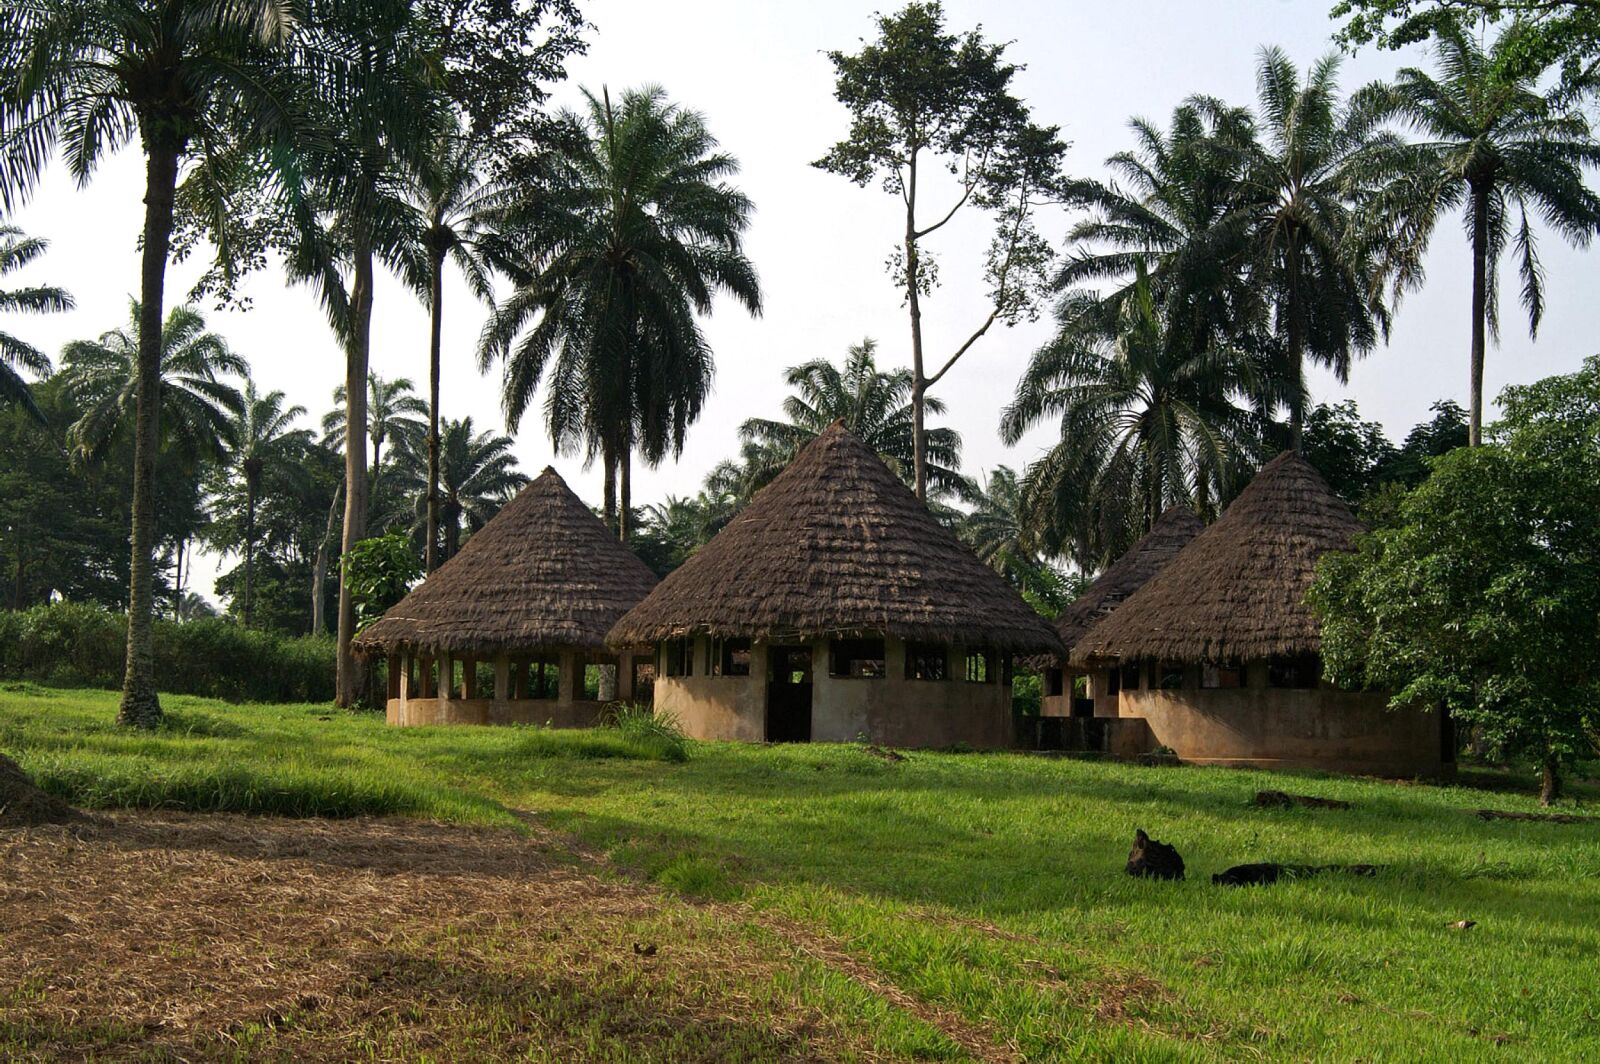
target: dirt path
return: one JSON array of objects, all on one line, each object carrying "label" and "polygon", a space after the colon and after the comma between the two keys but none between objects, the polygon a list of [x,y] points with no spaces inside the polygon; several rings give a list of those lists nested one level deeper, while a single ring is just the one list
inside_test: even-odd
[{"label": "dirt path", "polygon": [[[297,1060],[442,1058],[733,1060],[886,1060],[860,1022],[831,1013],[787,975],[794,958],[775,957],[736,930],[747,913],[690,904],[582,863],[563,839],[537,829],[528,834],[393,819],[337,821],[132,813],[97,816],[88,827],[0,830],[0,1058],[46,1060],[247,1057]],[[978,1060],[1012,1060],[991,1036],[904,993],[823,937],[761,919],[796,949],[939,1029]]]}]

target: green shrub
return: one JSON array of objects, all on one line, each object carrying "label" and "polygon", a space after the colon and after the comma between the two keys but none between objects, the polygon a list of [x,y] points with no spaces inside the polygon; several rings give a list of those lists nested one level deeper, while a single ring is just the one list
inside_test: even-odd
[{"label": "green shrub", "polygon": [[[322,702],[333,699],[336,646],[330,637],[291,637],[242,627],[224,619],[202,619],[180,624],[158,619],[153,629],[158,686],[164,691],[220,698],[231,701]],[[32,681],[61,686],[117,687],[122,680],[125,644],[125,623],[122,614],[77,603],[55,603],[18,611],[0,611],[0,678]]]},{"label": "green shrub", "polygon": [[605,726],[616,729],[621,735],[638,745],[657,754],[663,761],[681,762],[688,759],[688,741],[676,717],[669,713],[656,713],[651,707],[630,703],[617,703],[610,707],[603,722]]}]

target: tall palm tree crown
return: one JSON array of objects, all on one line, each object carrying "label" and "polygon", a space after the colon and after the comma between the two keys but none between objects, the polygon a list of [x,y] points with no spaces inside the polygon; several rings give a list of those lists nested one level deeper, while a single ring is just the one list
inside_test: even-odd
[{"label": "tall palm tree crown", "polygon": [[1167,132],[1140,118],[1130,121],[1137,147],[1112,155],[1106,162],[1114,177],[1110,182],[1076,181],[1069,184],[1070,201],[1092,212],[1073,226],[1068,235],[1070,253],[1053,280],[1058,292],[1079,284],[1111,281],[1119,285],[1108,298],[1121,302],[1134,293],[1137,268],[1144,264],[1174,343],[1203,346],[1244,336],[1262,312],[1260,297],[1244,274],[1249,229],[1234,210],[1240,180],[1254,144],[1254,123],[1247,109],[1230,107],[1211,97],[1194,96],[1175,109]]},{"label": "tall palm tree crown", "polygon": [[[910,370],[879,371],[875,358],[876,342],[870,338],[850,347],[843,369],[823,358],[788,368],[784,382],[795,390],[782,404],[787,421],[754,418],[744,421],[739,433],[746,446],[747,491],[764,485],[785,468],[806,444],[839,419],[910,486],[914,479],[914,438],[910,397],[912,382]],[[955,430],[943,427],[927,429],[927,478],[932,498],[972,498],[977,487],[960,472],[961,437]],[[943,414],[944,403],[929,396],[924,404],[928,413]]]},{"label": "tall palm tree crown", "polygon": [[1502,33],[1488,49],[1472,34],[1449,28],[1435,39],[1436,73],[1405,67],[1383,97],[1383,111],[1425,138],[1385,154],[1390,183],[1378,201],[1396,236],[1393,268],[1398,286],[1422,282],[1421,260],[1441,214],[1461,208],[1473,263],[1469,442],[1481,442],[1485,333],[1498,336],[1498,264],[1509,245],[1514,251],[1531,336],[1536,334],[1544,308],[1543,276],[1532,215],[1576,246],[1585,247],[1600,228],[1600,197],[1584,183],[1585,170],[1600,165],[1600,147],[1583,112],[1555,90],[1540,91],[1537,72],[1522,72],[1508,57],[1515,40],[1513,26]]},{"label": "tall palm tree crown", "polygon": [[1253,360],[1244,351],[1224,346],[1198,349],[1170,343],[1148,278],[1140,267],[1131,298],[1118,308],[1085,291],[1068,292],[1057,307],[1058,334],[1034,355],[1001,419],[1002,438],[1010,445],[1040,421],[1059,419],[1059,441],[1026,471],[1029,523],[1037,530],[1043,549],[1066,553],[1085,570],[1099,569],[1132,545],[1170,505],[1183,504],[1206,514],[1228,499],[1254,455],[1254,421],[1236,401],[1259,388]]},{"label": "tall palm tree crown", "polygon": [[[753,314],[760,312],[761,296],[755,269],[743,253],[742,238],[753,208],[747,196],[726,182],[739,168],[734,158],[718,149],[701,116],[669,102],[659,87],[626,91],[618,102],[585,91],[586,112],[562,117],[581,134],[573,148],[540,159],[543,193],[523,214],[538,243],[529,249],[525,274],[485,328],[479,349],[482,365],[504,360],[504,407],[508,426],[515,429],[543,379],[549,378],[544,419],[555,447],[601,457],[605,474],[605,511],[608,522],[625,535],[631,453],[652,464],[681,449],[688,426],[697,419],[711,387],[714,360],[696,318],[711,312],[716,293],[728,293]],[[623,498],[619,512],[615,486],[620,473]]]},{"label": "tall palm tree crown", "polygon": [[[442,562],[454,556],[461,546],[463,530],[470,534],[485,525],[529,479],[518,470],[511,438],[491,431],[475,432],[471,416],[460,420],[444,420],[441,436],[440,462]],[[424,531],[428,488],[425,442],[421,437],[409,437],[398,452],[394,464],[397,490],[394,496],[394,511],[381,517],[386,527],[409,527],[414,534]]]},{"label": "tall palm tree crown", "polygon": [[310,430],[292,428],[293,423],[307,413],[303,406],[286,406],[286,395],[280,390],[260,395],[253,381],[246,380],[242,408],[235,419],[230,464],[239,476],[232,486],[243,488],[242,549],[245,570],[241,609],[242,622],[248,627],[253,621],[253,579],[257,534],[256,523],[258,503],[268,476],[291,476],[299,469],[296,459],[311,442]]},{"label": "tall palm tree crown", "polygon": [[[235,417],[244,410],[245,399],[227,377],[247,377],[247,361],[231,350],[223,336],[207,330],[204,316],[193,307],[179,306],[168,314],[161,333],[160,386],[160,438],[186,463],[223,460],[234,443]],[[131,302],[129,325],[105,333],[93,341],[72,341],[63,348],[62,369],[68,395],[82,413],[68,429],[68,439],[81,459],[98,459],[121,433],[133,431],[139,386],[139,331],[142,309],[136,300]]]},{"label": "tall palm tree crown", "polygon": [[[17,371],[18,366],[42,377],[51,371],[51,362],[45,354],[25,341],[0,328],[0,405],[19,404],[42,423],[45,418],[34,402],[29,386]],[[61,312],[73,309],[73,299],[64,289],[53,286],[35,285],[16,289],[0,289],[0,314]],[[43,239],[26,237],[20,229],[11,225],[0,224],[0,279],[23,268],[43,255],[49,244]]]},{"label": "tall palm tree crown", "polygon": [[1251,243],[1246,279],[1264,298],[1274,350],[1278,401],[1286,406],[1296,447],[1307,403],[1304,369],[1307,360],[1329,367],[1341,381],[1347,380],[1353,358],[1372,349],[1389,328],[1389,314],[1384,302],[1380,243],[1364,229],[1357,204],[1372,179],[1373,157],[1394,138],[1377,130],[1382,114],[1372,89],[1341,101],[1338,82],[1339,57],[1330,55],[1313,64],[1302,81],[1293,63],[1278,48],[1265,48],[1258,62],[1257,142],[1245,158],[1234,210]]},{"label": "tall palm tree crown", "polygon": [[[387,379],[369,370],[366,404],[367,434],[372,446],[371,480],[375,485],[383,473],[382,458],[384,445],[393,440],[397,448],[417,449],[427,435],[427,424],[421,419],[429,413],[429,406],[414,394],[414,382],[404,377]],[[334,408],[324,416],[321,423],[324,445],[336,451],[342,448],[346,434],[347,397],[345,385],[335,387],[333,395]]]}]

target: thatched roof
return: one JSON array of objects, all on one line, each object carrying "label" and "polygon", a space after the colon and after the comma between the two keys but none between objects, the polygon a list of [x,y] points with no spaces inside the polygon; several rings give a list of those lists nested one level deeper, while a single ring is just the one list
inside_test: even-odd
[{"label": "thatched roof", "polygon": [[[1191,509],[1175,505],[1161,515],[1148,533],[1096,578],[1083,593],[1057,616],[1055,626],[1069,654],[1080,639],[1091,627],[1108,616],[1174,558],[1203,529],[1203,524]],[[1030,668],[1040,669],[1055,664],[1051,659],[1040,658],[1029,661]]]},{"label": "thatched roof", "polygon": [[1287,451],[1264,466],[1218,521],[1203,531],[1109,617],[1094,625],[1075,645],[1070,659],[1079,665],[1094,659],[1157,659],[1176,662],[1247,660],[1320,652],[1320,628],[1304,598],[1319,558],[1328,551],[1347,550],[1362,526],[1311,465],[1298,455]]},{"label": "thatched roof", "polygon": [[546,469],[464,544],[460,551],[355,639],[361,653],[392,653],[402,649],[480,654],[529,651],[565,647],[604,650],[607,630],[655,586],[655,575],[602,524],[551,467]]},{"label": "thatched roof", "polygon": [[1062,652],[1057,635],[1007,583],[942,526],[874,452],[837,422],[812,441],[732,522],[618,623],[609,636],[614,644],[650,642],[696,634],[776,640],[862,633],[990,646],[1001,650]]}]

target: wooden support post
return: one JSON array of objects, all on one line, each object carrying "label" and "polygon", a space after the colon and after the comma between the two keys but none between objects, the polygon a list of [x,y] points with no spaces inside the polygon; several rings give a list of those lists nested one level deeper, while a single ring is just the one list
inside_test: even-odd
[{"label": "wooden support post", "polygon": [[454,658],[448,654],[440,654],[439,659],[439,671],[436,698],[445,701],[451,700],[454,696]]},{"label": "wooden support post", "polygon": [[510,679],[508,658],[503,654],[498,654],[494,660],[495,677],[494,698],[496,702],[506,702],[510,696]]}]

